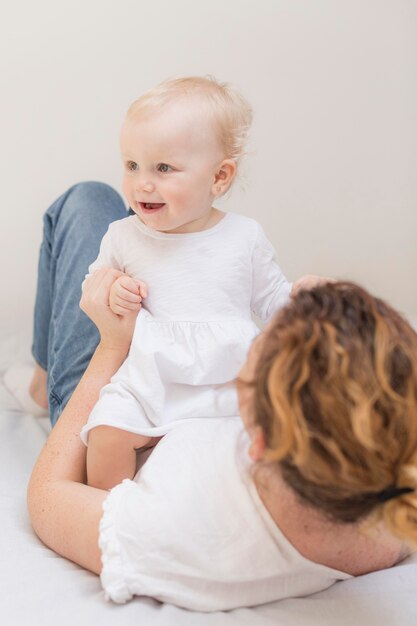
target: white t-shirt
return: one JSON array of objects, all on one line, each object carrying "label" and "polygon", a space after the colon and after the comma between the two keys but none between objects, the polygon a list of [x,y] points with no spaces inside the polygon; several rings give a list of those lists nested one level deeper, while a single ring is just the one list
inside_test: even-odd
[{"label": "white t-shirt", "polygon": [[126,480],[111,490],[103,505],[104,512],[100,525],[99,543],[102,554],[101,582],[108,598],[121,604],[136,595],[153,597],[161,601],[198,611],[216,611],[256,605],[285,598],[304,596],[325,589],[337,581],[350,578],[348,574],[313,562],[303,557],[283,535],[262,503],[250,475],[246,436],[240,418],[206,420],[189,420],[173,429],[159,442],[134,481]]},{"label": "white t-shirt", "polygon": [[145,226],[136,215],[112,223],[102,241],[98,258],[89,268],[90,273],[103,266],[114,267],[148,284],[148,295],[138,316],[128,358],[108,385],[104,387],[81,435],[86,444],[89,430],[97,425],[109,425],[140,434],[155,436],[163,434],[178,421],[195,417],[228,417],[238,414],[236,394],[233,381],[246,358],[249,345],[259,331],[252,319],[253,312],[265,323],[288,301],[292,285],[286,279],[277,263],[274,250],[259,224],[253,219],[227,212],[214,227],[200,232],[177,234],[159,232]]}]

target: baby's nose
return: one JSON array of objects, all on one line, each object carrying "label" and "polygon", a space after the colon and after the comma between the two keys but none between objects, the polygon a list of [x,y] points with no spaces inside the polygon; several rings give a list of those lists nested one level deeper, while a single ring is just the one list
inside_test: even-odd
[{"label": "baby's nose", "polygon": [[153,183],[149,181],[146,181],[142,186],[143,191],[147,192],[151,192],[154,191],[155,187]]}]

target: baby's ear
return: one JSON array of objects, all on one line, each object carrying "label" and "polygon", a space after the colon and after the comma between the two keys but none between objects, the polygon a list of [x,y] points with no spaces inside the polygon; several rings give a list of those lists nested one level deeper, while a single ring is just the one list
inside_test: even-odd
[{"label": "baby's ear", "polygon": [[237,169],[236,162],[232,159],[225,159],[220,163],[215,172],[213,188],[213,195],[218,196],[223,195],[227,190],[230,186],[236,174]]}]

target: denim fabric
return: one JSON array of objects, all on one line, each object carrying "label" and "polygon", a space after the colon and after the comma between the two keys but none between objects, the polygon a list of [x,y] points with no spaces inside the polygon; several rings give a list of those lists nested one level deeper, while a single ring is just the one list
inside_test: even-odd
[{"label": "denim fabric", "polygon": [[117,192],[107,185],[96,182],[84,182],[72,187],[54,202],[44,215],[44,228],[39,260],[37,289],[35,305],[32,353],[36,362],[48,372],[48,395],[50,419],[54,425],[83,374],[97,345],[99,337],[96,327],[80,309],[81,285],[89,265],[97,257],[101,240],[111,222],[126,217],[128,213],[122,199]]}]

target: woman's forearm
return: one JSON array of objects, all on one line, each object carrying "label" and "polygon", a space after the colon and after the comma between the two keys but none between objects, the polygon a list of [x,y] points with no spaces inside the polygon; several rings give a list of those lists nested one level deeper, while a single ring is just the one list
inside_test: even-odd
[{"label": "woman's forearm", "polygon": [[100,390],[110,379],[124,361],[126,354],[120,351],[103,347],[99,344],[85,372],[57,423],[51,432],[35,466],[31,480],[30,489],[38,481],[63,479],[79,482],[85,482],[85,468],[86,448],[80,439],[79,434],[98,398]]},{"label": "woman's forearm", "polygon": [[58,553],[97,573],[101,570],[100,552],[98,545],[98,532],[103,502],[107,496],[106,491],[85,485],[86,473],[86,449],[80,438],[79,434],[99,396],[100,391],[122,364],[127,355],[136,323],[137,312],[121,316],[116,315],[109,309],[109,293],[112,285],[121,273],[113,268],[101,268],[92,275],[84,289],[80,304],[81,309],[97,327],[100,335],[100,342],[82,378],[49,437],[36,463],[28,488],[28,507],[33,528],[43,542]]},{"label": "woman's forearm", "polygon": [[[92,534],[95,534],[101,511],[100,503],[107,493],[84,486],[86,471],[85,467],[86,449],[79,436],[80,431],[99,396],[99,392],[121,365],[127,354],[123,351],[104,347],[100,344],[94,354],[87,369],[44,446],[37,461],[30,480],[28,490],[28,507],[33,528],[44,543],[65,556],[91,569],[97,570],[98,563],[96,557],[92,558],[91,553]],[[85,534],[85,544],[74,554],[72,545],[67,546],[68,528],[75,532],[83,519],[80,509],[84,500],[86,505],[85,511],[95,519],[87,526],[92,531]],[[78,511],[74,510],[74,501],[79,507]],[[83,550],[88,560],[84,562]],[[95,500],[97,506],[90,506]],[[92,568],[92,561],[97,567]]]}]

